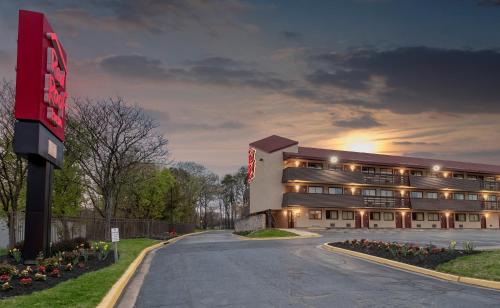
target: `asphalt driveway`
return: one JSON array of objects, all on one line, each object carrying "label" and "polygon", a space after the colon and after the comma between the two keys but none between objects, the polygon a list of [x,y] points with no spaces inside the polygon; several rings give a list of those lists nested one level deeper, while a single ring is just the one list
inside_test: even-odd
[{"label": "asphalt driveway", "polygon": [[476,230],[468,234],[469,230],[445,231],[450,234],[434,231],[421,232],[412,230],[406,232],[387,230],[338,230],[322,232],[323,238],[263,241],[242,240],[228,232],[211,232],[186,238],[170,246],[157,250],[152,259],[137,297],[136,307],[366,307],[498,307],[500,303],[500,292],[442,281],[327,252],[316,247],[323,242],[351,238],[361,238],[410,241],[427,243],[431,241],[448,245],[449,239],[471,239],[484,246],[500,245],[500,232]]}]

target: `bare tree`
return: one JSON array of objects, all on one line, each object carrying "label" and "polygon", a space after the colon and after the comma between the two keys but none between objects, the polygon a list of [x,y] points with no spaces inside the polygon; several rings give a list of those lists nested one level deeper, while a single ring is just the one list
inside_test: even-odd
[{"label": "bare tree", "polygon": [[19,208],[19,199],[24,185],[27,172],[27,162],[22,158],[13,152],[14,127],[16,120],[14,116],[15,90],[14,85],[10,82],[3,80],[0,86],[0,201],[4,212],[8,217],[9,239],[9,246],[12,247],[16,242],[16,227]]},{"label": "bare tree", "polygon": [[151,164],[165,162],[167,154],[167,139],[156,131],[157,123],[139,107],[127,105],[122,98],[109,99],[97,101],[88,99],[84,100],[76,99],[70,107],[67,116],[67,129],[71,131],[72,136],[78,140],[77,159],[88,180],[87,187],[90,191],[90,195],[98,195],[102,198],[102,202],[92,201],[95,208],[106,220],[106,233],[108,237],[112,219],[116,206],[116,202],[121,185],[125,182],[127,173],[135,166],[139,164]]}]

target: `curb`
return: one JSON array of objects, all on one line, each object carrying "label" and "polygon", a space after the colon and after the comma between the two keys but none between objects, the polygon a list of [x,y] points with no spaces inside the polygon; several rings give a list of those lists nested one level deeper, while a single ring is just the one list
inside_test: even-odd
[{"label": "curb", "polygon": [[311,235],[307,236],[301,235],[293,236],[281,237],[277,237],[257,238],[252,238],[232,233],[233,235],[238,237],[243,240],[257,241],[276,240],[288,240],[299,239],[314,238],[323,237],[320,235]]},{"label": "curb", "polygon": [[349,250],[328,245],[328,243],[324,243],[320,248],[327,251],[338,253],[381,264],[409,272],[416,273],[448,281],[457,282],[469,285],[493,289],[500,290],[500,282],[475,278],[467,277],[444,273],[400,262],[387,259]]},{"label": "curb", "polygon": [[97,306],[99,308],[111,308],[115,306],[123,291],[134,274],[139,266],[141,265],[143,260],[147,254],[151,251],[161,247],[167,244],[171,244],[176,242],[188,236],[193,235],[200,234],[208,231],[203,231],[201,232],[196,232],[183,235],[174,238],[145,248],[140,253],[128,267],[126,270],[118,280],[111,288],[101,301]]}]

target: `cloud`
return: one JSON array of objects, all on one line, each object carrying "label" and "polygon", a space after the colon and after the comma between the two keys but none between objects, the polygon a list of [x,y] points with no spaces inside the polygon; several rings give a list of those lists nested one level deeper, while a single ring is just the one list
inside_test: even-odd
[{"label": "cloud", "polygon": [[287,40],[296,41],[302,39],[302,34],[298,32],[290,31],[285,31],[287,30],[283,31],[282,31],[279,33],[280,37],[281,37]]},{"label": "cloud", "polygon": [[369,128],[376,127],[384,125],[377,121],[369,112],[364,112],[352,118],[339,120],[335,119],[336,115],[335,113],[332,113],[333,123],[334,126],[349,128],[355,129],[364,128]]},{"label": "cloud", "polygon": [[327,53],[311,57],[309,62],[314,71],[305,76],[309,83],[322,89],[338,89],[349,92],[366,93],[378,87],[370,96],[345,99],[345,102],[375,109],[387,109],[398,114],[407,114],[427,112],[466,113],[500,113],[500,53],[496,50],[470,50],[444,49],[425,47],[406,47],[391,50],[381,51],[370,49],[355,50],[345,54]]},{"label": "cloud", "polygon": [[286,80],[280,78],[271,73],[258,71],[257,69],[246,68],[238,61],[232,59],[219,57],[212,57],[194,61],[187,61],[188,65],[177,68],[171,68],[164,66],[161,61],[140,55],[116,55],[102,59],[100,65],[104,71],[116,76],[124,78],[140,79],[158,81],[166,81],[189,82],[205,85],[230,86],[233,87],[245,87],[275,91],[283,91],[293,86],[293,82]]},{"label": "cloud", "polygon": [[239,17],[253,7],[249,3],[237,0],[224,0],[213,2],[202,0],[171,0],[167,1],[149,0],[142,0],[96,1],[98,0],[84,1],[69,0],[67,1],[46,1],[42,2],[28,1],[31,5],[42,8],[58,21],[75,30],[79,28],[95,28],[100,30],[124,32],[129,31],[146,31],[152,33],[161,33],[167,31],[177,31],[192,27],[214,34],[224,31],[232,27],[248,31],[255,31],[255,27],[250,24],[240,22]]},{"label": "cloud", "polygon": [[402,141],[394,141],[393,144],[396,145],[416,145],[420,146],[424,145],[428,145],[432,146],[439,145],[439,143],[431,142],[420,142]]}]

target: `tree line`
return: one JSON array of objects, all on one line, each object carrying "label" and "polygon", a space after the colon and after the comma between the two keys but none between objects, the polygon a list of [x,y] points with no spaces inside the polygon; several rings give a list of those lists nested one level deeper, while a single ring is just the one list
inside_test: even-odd
[{"label": "tree line", "polygon": [[[128,104],[122,97],[103,99],[85,99],[75,98],[68,101],[66,108],[64,155],[64,168],[54,171],[52,202],[52,216],[71,217],[91,213],[105,219],[108,230],[113,218],[161,219],[173,223],[194,223],[203,228],[233,228],[235,219],[241,216],[248,204],[248,188],[246,168],[242,167],[231,174],[220,177],[202,165],[194,162],[174,162],[169,160],[168,139],[158,130],[158,123],[139,106]],[[13,153],[15,88],[12,82],[3,80],[0,85],[0,191],[1,215],[6,218],[9,231],[9,245],[13,246],[20,239],[16,239],[16,221],[24,209],[26,192],[27,160]]]}]

